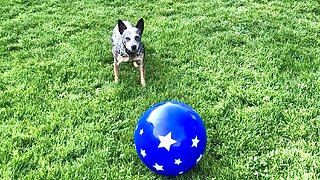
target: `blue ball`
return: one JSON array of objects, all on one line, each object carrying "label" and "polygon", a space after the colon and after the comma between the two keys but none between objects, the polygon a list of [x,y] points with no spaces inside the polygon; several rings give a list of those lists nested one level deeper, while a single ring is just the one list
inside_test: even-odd
[{"label": "blue ball", "polygon": [[190,170],[200,161],[204,154],[207,139],[205,126],[199,115],[189,106],[180,102],[171,101],[167,102],[163,102],[155,105],[149,109],[140,117],[134,135],[134,140],[137,154],[143,163],[151,170],[161,175],[168,176],[176,176],[184,173]]}]

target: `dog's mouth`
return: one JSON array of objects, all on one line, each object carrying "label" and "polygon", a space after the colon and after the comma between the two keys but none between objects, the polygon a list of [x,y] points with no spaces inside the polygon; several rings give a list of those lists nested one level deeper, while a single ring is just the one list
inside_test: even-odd
[{"label": "dog's mouth", "polygon": [[130,50],[131,53],[136,53],[138,51],[136,50]]},{"label": "dog's mouth", "polygon": [[137,45],[132,45],[131,47],[131,51],[132,49],[133,51],[137,49]]},{"label": "dog's mouth", "polygon": [[130,49],[126,48],[126,53],[128,53],[129,55],[133,55],[139,50],[137,48],[135,49],[130,48],[132,49]]},{"label": "dog's mouth", "polygon": [[133,45],[132,47],[131,45],[131,51],[135,53],[136,51],[137,53],[138,47],[137,45]]}]

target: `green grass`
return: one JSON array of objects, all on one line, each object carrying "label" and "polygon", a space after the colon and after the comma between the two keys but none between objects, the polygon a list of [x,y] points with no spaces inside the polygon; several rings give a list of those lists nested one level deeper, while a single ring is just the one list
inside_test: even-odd
[{"label": "green grass", "polygon": [[[206,153],[199,165],[194,170],[176,179],[320,179],[320,173],[320,18],[320,3],[316,0],[287,1],[275,0],[220,0],[176,1],[170,0],[126,1],[114,0],[58,1],[0,0],[0,179],[166,179],[151,172],[141,163],[134,150],[133,134],[137,120],[144,111],[155,103],[168,100],[177,100],[189,104],[200,114],[206,124],[208,139]],[[141,16],[145,19],[144,41],[146,48],[146,88],[140,87],[137,72],[131,65],[121,65],[121,84],[114,84],[110,38],[113,27],[119,18],[137,21]]]}]

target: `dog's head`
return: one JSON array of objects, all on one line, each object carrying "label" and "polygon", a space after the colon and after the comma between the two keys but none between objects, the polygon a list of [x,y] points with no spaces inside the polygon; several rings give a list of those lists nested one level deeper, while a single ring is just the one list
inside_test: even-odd
[{"label": "dog's head", "polygon": [[123,38],[122,37],[122,41],[125,47],[129,52],[134,53],[140,48],[141,41],[141,37],[144,29],[144,20],[141,18],[135,27],[128,27],[120,20],[118,20],[118,25],[119,31]]}]

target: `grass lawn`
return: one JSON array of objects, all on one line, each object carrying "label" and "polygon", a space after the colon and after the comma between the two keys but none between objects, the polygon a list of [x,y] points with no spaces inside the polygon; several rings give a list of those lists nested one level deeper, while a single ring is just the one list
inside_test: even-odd
[{"label": "grass lawn", "polygon": [[[133,145],[133,135],[137,120],[144,111],[156,103],[168,100],[177,100],[192,106],[202,117],[206,125],[208,138],[205,156],[194,170],[176,178],[180,180],[197,179],[320,179],[320,2],[316,0],[272,0],[206,0],[190,1],[159,0],[135,1],[105,0],[63,1],[54,0],[1,0],[0,5],[0,179],[167,179],[153,173],[140,162]],[[121,64],[120,84],[113,84],[113,61],[110,39],[113,27],[119,18],[136,22],[142,16],[145,20],[144,42],[146,49],[146,88],[141,87],[138,80],[139,74],[131,64]]]}]

